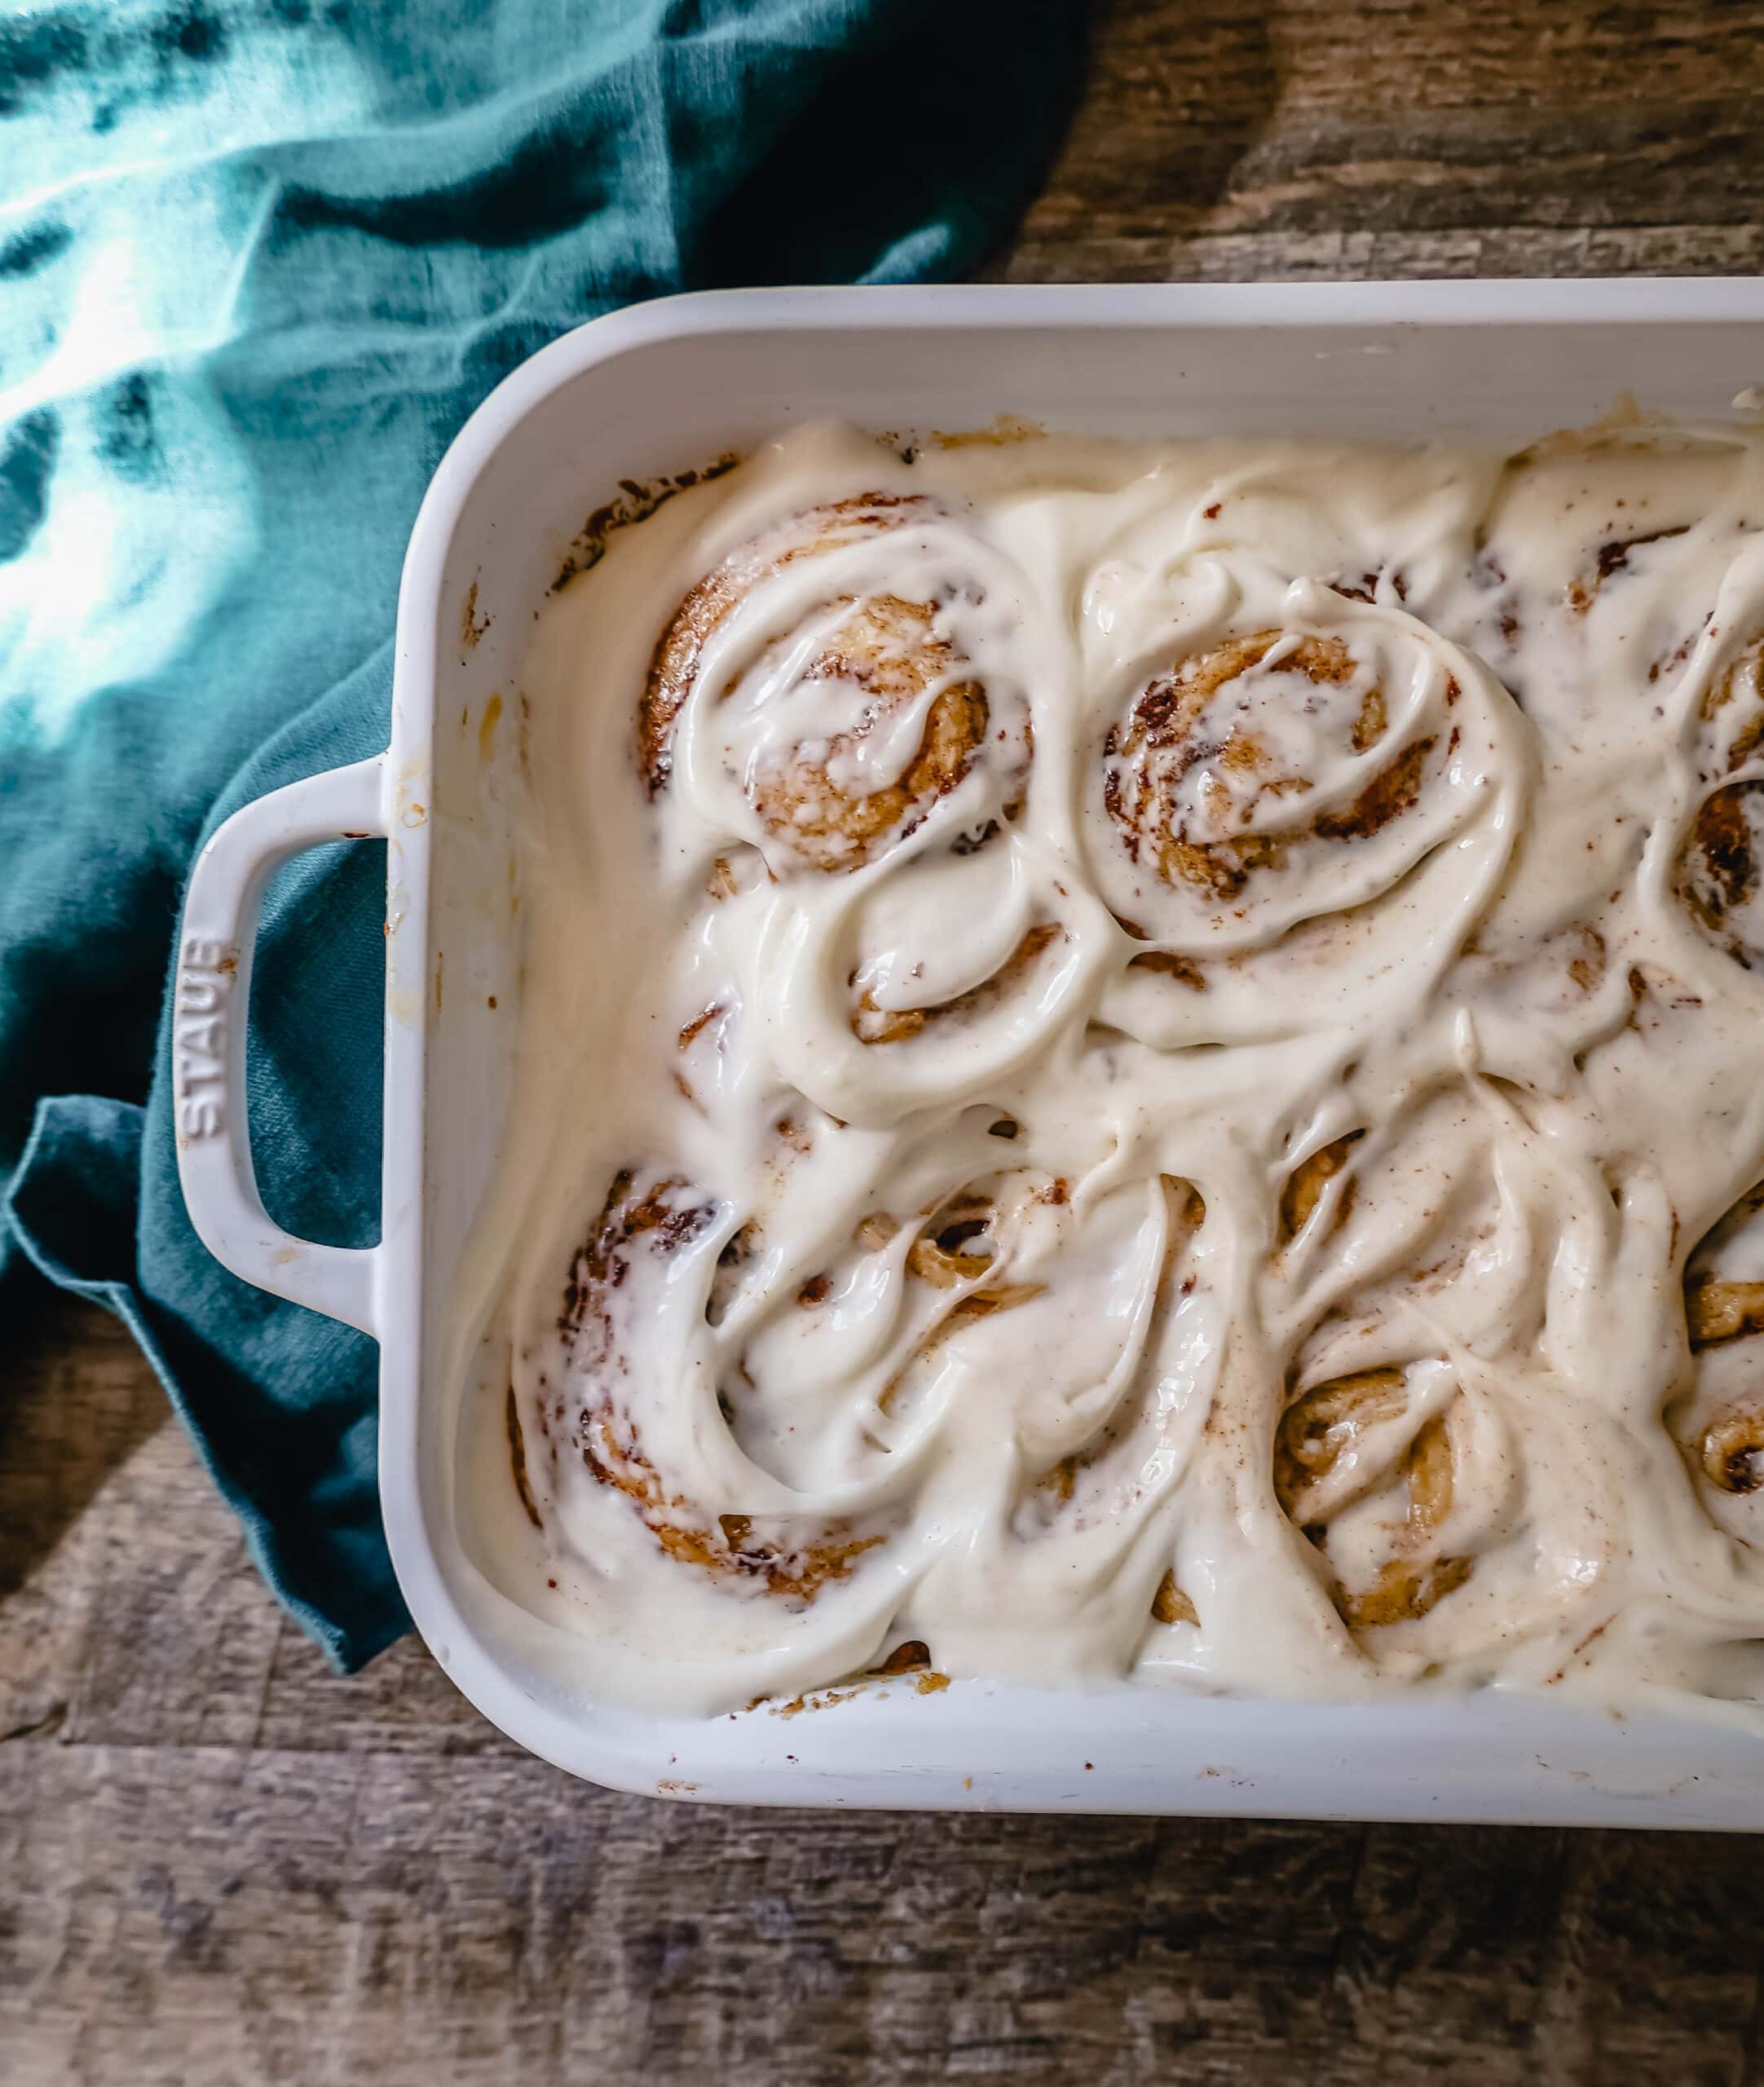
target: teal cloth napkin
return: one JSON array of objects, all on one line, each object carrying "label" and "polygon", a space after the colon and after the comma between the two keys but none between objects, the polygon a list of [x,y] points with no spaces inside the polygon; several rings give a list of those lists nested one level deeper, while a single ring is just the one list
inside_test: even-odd
[{"label": "teal cloth napkin", "polygon": [[[687,288],[764,282],[937,280],[972,266],[1034,188],[1076,84],[1082,39],[1075,0],[68,0],[13,9],[0,24],[0,1303],[15,1313],[33,1270],[121,1314],[143,1345],[278,1595],[343,1668],[359,1666],[407,1627],[381,1529],[375,1478],[375,1348],[357,1334],[235,1282],[194,1239],[175,1181],[162,998],[183,879],[200,838],[250,796],[385,744],[396,573],[421,493],[450,435],[495,382],[549,338],[617,304]],[[250,1006],[249,1105],[267,1201],[290,1229],[354,1246],[377,1236],[383,847],[363,844],[302,858],[271,889]]]}]

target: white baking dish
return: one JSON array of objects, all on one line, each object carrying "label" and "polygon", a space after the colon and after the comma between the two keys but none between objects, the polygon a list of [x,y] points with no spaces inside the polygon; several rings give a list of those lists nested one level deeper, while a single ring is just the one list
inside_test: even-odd
[{"label": "white baking dish", "polygon": [[[390,751],[248,805],[214,836],[193,876],[183,924],[181,1000],[204,1046],[179,1054],[180,1168],[194,1224],[214,1252],[243,1277],[377,1335],[381,1344],[381,1481],[392,1555],[413,1617],[436,1657],[487,1717],[560,1767],[611,1785],[726,1801],[1760,1828],[1764,1825],[1764,1741],[1721,1723],[1600,1715],[1509,1695],[1340,1707],[1204,1697],[1151,1688],[1036,1695],[966,1681],[931,1697],[896,1685],[809,1714],[667,1721],[609,1709],[547,1681],[535,1622],[492,1591],[469,1560],[454,1525],[455,1415],[442,1368],[443,1313],[454,1268],[495,1163],[520,997],[505,788],[518,735],[484,722],[493,695],[511,713],[532,616],[587,515],[625,481],[652,482],[803,419],[838,417],[902,432],[987,425],[1001,413],[1093,432],[1535,433],[1600,417],[1625,396],[1681,417],[1723,417],[1764,375],[1764,285],[1744,280],[734,293],[660,302],[595,322],[551,346],[506,381],[467,425],[435,475],[404,570]],[[274,863],[319,841],[373,832],[390,841],[382,1242],[353,1252],[288,1238],[261,1208],[244,1139],[243,1021],[257,895]]]}]

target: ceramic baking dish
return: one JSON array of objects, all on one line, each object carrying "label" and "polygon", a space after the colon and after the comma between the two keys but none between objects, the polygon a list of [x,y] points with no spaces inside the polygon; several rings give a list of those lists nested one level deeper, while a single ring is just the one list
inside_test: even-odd
[{"label": "ceramic baking dish", "polygon": [[[179,1057],[180,1169],[195,1226],[218,1259],[249,1281],[364,1329],[381,1343],[380,1479],[392,1556],[413,1617],[434,1655],[478,1709],[525,1745],[570,1771],[611,1785],[721,1801],[1755,1828],[1764,1826],[1764,1741],[1722,1723],[1601,1715],[1510,1695],[1322,1707],[1140,1688],[1034,1694],[966,1680],[939,1694],[872,1690],[814,1713],[668,1721],[608,1708],[560,1684],[545,1628],[493,1591],[470,1561],[454,1523],[456,1416],[442,1358],[451,1276],[496,1162],[521,994],[507,788],[519,736],[486,717],[512,708],[532,617],[592,510],[804,419],[838,417],[900,433],[986,426],[1002,414],[1087,432],[1530,435],[1602,417],[1626,397],[1678,416],[1725,417],[1764,377],[1764,285],[1744,280],[738,292],[661,302],[599,320],[554,343],[509,378],[473,417],[439,469],[404,567],[390,748],[384,757],[299,783],[243,809],[214,836],[192,876],[183,927],[180,996],[205,1022],[232,1010],[222,1062]],[[381,1243],[357,1252],[289,1238],[258,1200],[245,1137],[243,1021],[258,897],[271,868],[304,847],[372,833],[389,840]]]}]

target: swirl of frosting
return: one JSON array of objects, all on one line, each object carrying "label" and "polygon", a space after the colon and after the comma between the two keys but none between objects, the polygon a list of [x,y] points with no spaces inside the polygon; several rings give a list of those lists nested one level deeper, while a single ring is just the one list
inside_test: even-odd
[{"label": "swirl of frosting", "polygon": [[925,1104],[975,1099],[1046,1039],[1099,960],[1113,931],[1079,874],[1062,792],[1063,747],[1045,783],[1035,754],[1036,690],[1063,673],[1061,643],[1012,562],[946,505],[924,496],[868,493],[811,509],[752,538],[691,590],[658,646],[639,711],[643,773],[678,863],[716,862],[712,887],[739,918],[744,1038],[767,1048],[779,1079],[839,1119],[879,1124]]},{"label": "swirl of frosting", "polygon": [[877,858],[916,831],[943,801],[959,797],[967,817],[946,839],[971,846],[1018,810],[1030,751],[1025,693],[1010,677],[981,677],[972,656],[990,621],[974,553],[946,510],[925,497],[871,492],[816,507],[775,526],[735,550],[690,591],[659,642],[638,709],[638,755],[652,796],[681,780],[710,820],[759,847],[774,875],[850,872]]},{"label": "swirl of frosting", "polygon": [[1418,1419],[1419,1401],[1411,1396],[1408,1370],[1387,1366],[1324,1382],[1304,1392],[1286,1410],[1279,1431],[1276,1484],[1281,1505],[1290,1518],[1325,1555],[1334,1534],[1338,1551],[1347,1548],[1336,1527],[1347,1528],[1356,1509],[1374,1529],[1360,1533],[1359,1550],[1373,1553],[1369,1567],[1331,1557],[1332,1590],[1344,1621],[1358,1630],[1420,1618],[1470,1577],[1475,1562],[1459,1543],[1448,1549],[1442,1532],[1453,1510],[1459,1450],[1454,1416],[1449,1410]]},{"label": "swirl of frosting", "polygon": [[850,544],[865,532],[897,527],[903,510],[921,505],[918,496],[880,492],[853,496],[816,505],[760,533],[731,553],[690,589],[658,641],[639,703],[637,725],[639,761],[652,798],[666,788],[673,771],[673,734],[677,717],[699,681],[706,645],[733,610],[762,581],[799,559],[817,558]]},{"label": "swirl of frosting", "polygon": [[1605,1185],[1565,1171],[1518,1113],[1475,1088],[1437,1094],[1399,1134],[1376,1127],[1349,1133],[1312,1151],[1279,1185],[1277,1250],[1263,1276],[1265,1320],[1285,1348],[1287,1393],[1271,1440],[1272,1489],[1286,1518],[1307,1539],[1311,1566],[1361,1657],[1382,1670],[1413,1672],[1435,1657],[1471,1663],[1530,1637],[1550,1648],[1585,1608],[1613,1558],[1616,1485],[1594,1449],[1582,1449],[1582,1500],[1551,1523],[1532,1490],[1532,1458],[1575,1442],[1600,1386],[1587,1387],[1533,1242],[1554,1232],[1604,1233],[1612,1207]]},{"label": "swirl of frosting", "polygon": [[[1149,1628],[1166,1563],[1168,1502],[1206,1410],[1207,1371],[1217,1344],[1185,1269],[1205,1211],[1185,1184],[1130,1181],[1096,1193],[1034,1168],[1011,1167],[949,1179],[978,1154],[979,1127],[901,1163],[832,1255],[820,1230],[796,1223],[787,1196],[752,1216],[659,1165],[620,1170],[571,1267],[551,1323],[519,1346],[508,1398],[515,1480],[529,1519],[557,1545],[602,1567],[627,1546],[648,1547],[694,1601],[767,1602],[785,1679],[824,1679],[830,1646],[850,1647],[853,1663],[880,1656],[884,1639],[933,1631],[940,1655],[994,1626],[988,1577],[1004,1567],[1039,1573],[1061,1611],[1043,1614],[1021,1651],[1031,1666],[1042,1630],[1068,1631],[1073,1657],[1119,1664]],[[990,1475],[952,1493],[946,1475],[964,1464]],[[1119,1551],[1138,1530],[1140,1563],[1123,1577]],[[812,1140],[797,1137],[795,1163],[807,1167]]]},{"label": "swirl of frosting", "polygon": [[[589,1237],[573,1259],[551,1339],[531,1344],[511,1401],[510,1432],[524,1496],[536,1521],[560,1512],[567,1525],[581,1476],[625,1503],[663,1553],[683,1568],[724,1582],[810,1604],[827,1583],[844,1579],[881,1536],[837,1510],[824,1515],[747,1463],[720,1422],[713,1335],[708,1315],[718,1308],[747,1248],[723,1203],[676,1176],[654,1167],[620,1171]],[[652,1374],[662,1352],[672,1365],[665,1386]]]},{"label": "swirl of frosting", "polygon": [[1502,766],[1508,700],[1484,667],[1403,613],[1347,599],[1313,582],[1298,582],[1287,591],[1281,624],[1228,633],[1183,652],[1172,668],[1140,681],[1105,738],[1098,767],[1095,867],[1109,901],[1131,932],[1193,964],[1267,947],[1299,923],[1362,907],[1383,897],[1483,809]]}]

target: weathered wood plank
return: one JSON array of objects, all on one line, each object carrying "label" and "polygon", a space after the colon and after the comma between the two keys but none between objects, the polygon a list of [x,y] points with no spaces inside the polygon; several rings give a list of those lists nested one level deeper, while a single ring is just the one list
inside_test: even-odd
[{"label": "weathered wood plank", "polygon": [[688,2079],[864,2083],[997,2076],[1051,2083],[1309,2079],[1346,2087],[1539,2078],[1737,2083],[1757,1997],[1764,1875],[1745,1842],[1273,1824],[734,1812],[596,1794],[534,1762],[44,1745],[0,1754],[0,1908],[9,1923],[0,1977],[0,2033],[28,2023],[21,2083],[125,2078],[136,2084],[361,2079],[401,2083]]},{"label": "weathered wood plank", "polygon": [[104,1623],[104,1488],[166,1419],[165,1401],[130,1340],[106,1315],[40,1299],[7,1347],[4,1388],[0,1388],[0,1734],[55,1728],[65,1720],[86,1631]]},{"label": "weathered wood plank", "polygon": [[1715,228],[1681,224],[1643,227],[1498,227],[1461,232],[1341,231],[1109,236],[1087,230],[1043,240],[1032,231],[985,271],[986,280],[1017,282],[1345,280],[1751,274],[1764,271],[1764,205],[1750,223]]},{"label": "weathered wood plank", "polygon": [[[1019,229],[1003,269],[1015,280],[1236,278],[1299,274],[1570,273],[1752,268],[1764,202],[1764,10],[1753,4],[1669,7],[1500,0],[1469,11],[1441,0],[1397,0],[1343,11],[1326,0],[1117,2],[1099,17],[1084,95],[1059,161]],[[1338,266],[1326,258],[1329,240],[1346,236],[1362,245]],[[1323,241],[1319,253],[1288,254],[1285,240]]]}]

